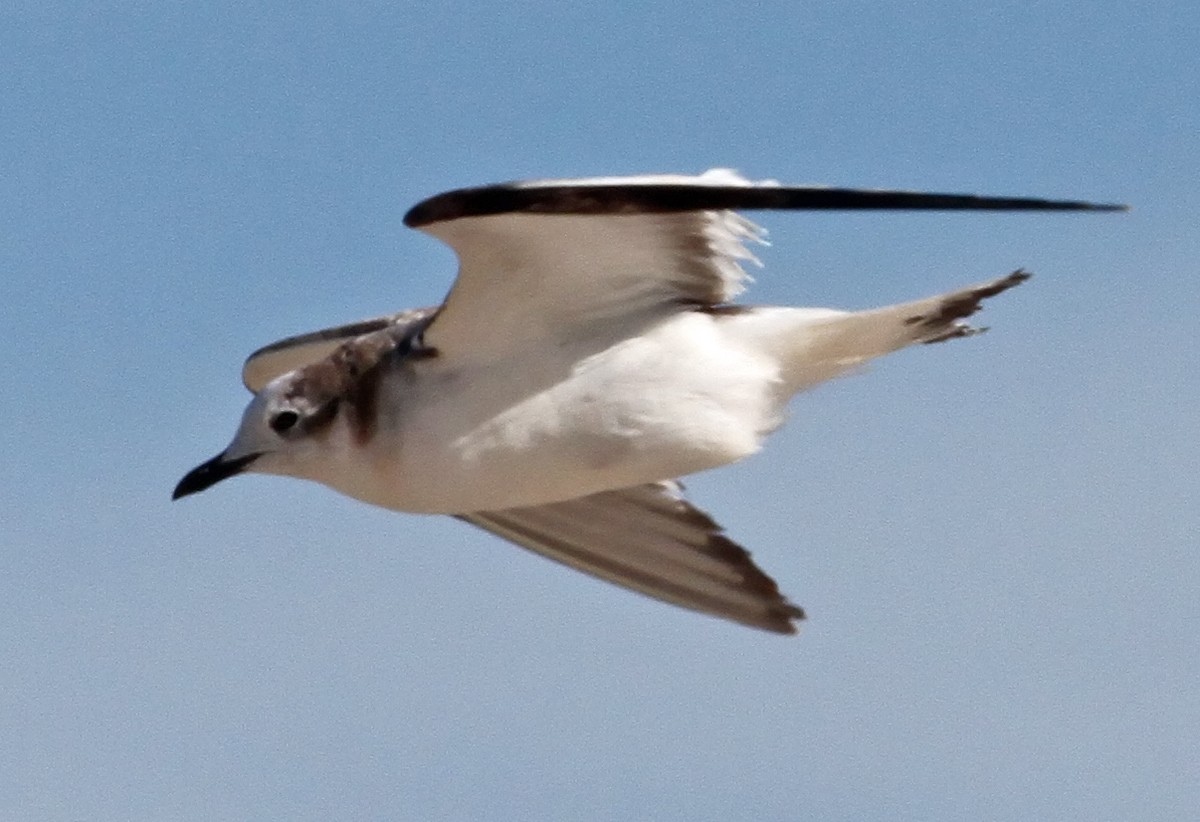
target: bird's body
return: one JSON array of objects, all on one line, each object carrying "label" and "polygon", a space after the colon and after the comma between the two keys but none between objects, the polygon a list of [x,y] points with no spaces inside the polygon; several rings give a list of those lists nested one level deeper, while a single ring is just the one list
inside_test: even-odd
[{"label": "bird's body", "polygon": [[756,451],[765,435],[779,424],[788,395],[778,363],[763,350],[764,339],[752,333],[757,314],[723,316],[685,310],[627,332],[568,342],[483,365],[459,366],[431,357],[381,375],[376,423],[370,432],[358,432],[347,415],[331,431],[345,460],[313,462],[310,477],[350,495],[384,507],[421,513],[459,513],[542,504],[684,475],[731,462]]},{"label": "bird's body", "polygon": [[887,340],[841,331],[867,314],[803,308],[758,307],[751,310],[722,312],[675,309],[628,328],[606,328],[604,333],[514,353],[499,361],[461,366],[434,357],[418,358],[405,367],[380,372],[370,427],[357,426],[355,413],[338,416],[328,434],[339,442],[330,451],[343,459],[306,462],[304,475],[358,499],[398,511],[450,514],[544,504],[686,475],[737,461],[759,450],[765,437],[782,423],[787,402],[798,391],[834,377],[888,351],[935,336],[944,329],[912,329],[898,313]]},{"label": "bird's body", "polygon": [[[255,394],[232,446],[185,477],[175,496],[192,493],[246,468],[317,481],[365,502],[401,511],[455,515],[554,559],[659,598],[769,630],[789,632],[801,614],[709,517],[684,501],[675,478],[740,460],[759,449],[795,393],[906,345],[973,334],[963,322],[986,299],[1026,279],[1023,273],[911,303],[858,312],[811,308],[745,307],[731,303],[746,279],[738,261],[752,258],[744,245],[760,236],[756,227],[729,211],[730,207],[803,208],[843,191],[752,184],[724,171],[696,178],[660,177],[521,184],[452,192],[416,206],[406,220],[453,245],[463,266],[446,304],[284,340],[250,356],[243,377]],[[1087,204],[868,192],[858,194],[882,207],[928,207],[929,197],[951,208],[1088,208]]]}]

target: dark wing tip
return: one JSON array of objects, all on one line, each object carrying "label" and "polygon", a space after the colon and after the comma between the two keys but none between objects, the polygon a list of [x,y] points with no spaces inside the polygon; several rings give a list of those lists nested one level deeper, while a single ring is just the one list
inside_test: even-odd
[{"label": "dark wing tip", "polygon": [[712,530],[707,540],[706,553],[727,563],[742,574],[742,588],[760,598],[760,603],[764,610],[762,614],[746,620],[745,624],[779,634],[797,634],[797,627],[793,622],[806,620],[805,610],[790,601],[783,595],[774,579],[761,570],[755,563],[750,553],[744,547],[725,536],[724,530],[703,511],[685,503],[689,509],[688,513],[699,515],[698,523]]},{"label": "dark wing tip", "polygon": [[766,618],[754,626],[766,631],[782,635],[796,635],[798,631],[797,621],[804,621],[807,617],[803,609],[786,601],[771,611]]},{"label": "dark wing tip", "polygon": [[696,182],[666,182],[588,183],[584,181],[561,183],[509,183],[448,191],[424,200],[409,210],[404,217],[405,225],[415,228],[456,219],[516,212],[547,214],[609,214],[666,213],[702,210],[920,210],[1055,211],[1127,211],[1128,205],[1023,197],[989,197],[976,195],[803,186],[791,187],[766,184],[725,185],[709,183],[698,177]]},{"label": "dark wing tip", "polygon": [[617,585],[672,604],[776,634],[795,634],[806,612],[783,596],[774,580],[760,569],[744,548],[729,538],[711,517],[685,500],[678,482],[658,482],[537,506],[463,514],[458,517],[538,554]]}]

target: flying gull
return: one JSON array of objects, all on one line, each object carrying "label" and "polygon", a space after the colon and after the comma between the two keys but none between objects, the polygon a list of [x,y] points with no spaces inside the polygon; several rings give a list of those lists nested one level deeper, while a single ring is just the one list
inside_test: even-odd
[{"label": "flying gull", "polygon": [[244,470],[309,479],[369,503],[400,511],[452,515],[551,559],[657,599],[768,631],[791,634],[804,615],[713,519],[685,499],[678,477],[737,461],[755,452],[782,421],[791,396],[898,348],[977,334],[965,321],[987,299],[1028,279],[1025,271],[925,299],[864,311],[748,306],[733,302],[748,280],[741,263],[755,259],[746,247],[764,234],[736,210],[868,210],[1112,211],[1123,206],[1067,201],[753,183],[726,169],[695,176],[667,175],[522,182],[451,191],[423,201],[407,212],[405,223],[447,243],[459,256],[459,275],[443,304],[291,337],[258,350],[244,363],[243,382],[254,395],[228,448],[182,477],[173,498],[194,494]]}]

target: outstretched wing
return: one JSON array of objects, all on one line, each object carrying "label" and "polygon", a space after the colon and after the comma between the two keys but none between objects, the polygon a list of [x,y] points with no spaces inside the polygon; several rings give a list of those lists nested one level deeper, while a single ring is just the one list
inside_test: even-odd
[{"label": "outstretched wing", "polygon": [[755,565],[747,551],[726,537],[717,522],[685,500],[679,482],[659,482],[541,506],[466,514],[460,518],[537,553],[613,583],[680,606],[776,633],[795,633],[794,621],[804,619],[804,612],[781,595],[775,582]]},{"label": "outstretched wing", "polygon": [[482,360],[578,338],[619,320],[648,321],[659,312],[682,306],[710,306],[727,302],[739,293],[746,278],[740,262],[752,258],[745,243],[761,238],[760,229],[732,212],[736,209],[1113,210],[1121,206],[1024,198],[994,198],[965,195],[782,186],[772,181],[751,182],[728,170],[714,170],[696,177],[673,175],[525,182],[454,191],[432,197],[409,210],[404,221],[450,244],[460,258],[459,276],[426,340],[444,356]]},{"label": "outstretched wing", "polygon": [[276,377],[321,360],[328,356],[341,345],[360,336],[395,326],[415,327],[435,314],[438,309],[431,307],[404,311],[392,315],[321,330],[286,338],[259,349],[248,357],[243,368],[242,377],[246,388],[255,393]]}]

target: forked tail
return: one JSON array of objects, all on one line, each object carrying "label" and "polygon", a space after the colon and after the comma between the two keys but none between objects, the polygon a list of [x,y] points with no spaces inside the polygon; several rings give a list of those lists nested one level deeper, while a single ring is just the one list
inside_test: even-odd
[{"label": "forked tail", "polygon": [[972,327],[963,320],[980,310],[983,300],[997,295],[1029,279],[1032,275],[1020,268],[1005,277],[989,283],[929,299],[894,307],[900,309],[911,307],[921,311],[904,320],[906,325],[916,326],[916,331],[921,335],[912,341],[928,344],[985,332],[987,327]]},{"label": "forked tail", "polygon": [[765,315],[757,332],[763,334],[767,346],[774,350],[783,367],[782,378],[790,394],[845,373],[870,360],[916,343],[931,343],[978,334],[987,329],[970,326],[965,320],[979,310],[983,300],[999,294],[1029,279],[1030,273],[1018,270],[1003,278],[916,301],[857,312],[844,312],[819,309],[780,309],[778,314]]}]

